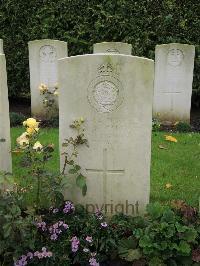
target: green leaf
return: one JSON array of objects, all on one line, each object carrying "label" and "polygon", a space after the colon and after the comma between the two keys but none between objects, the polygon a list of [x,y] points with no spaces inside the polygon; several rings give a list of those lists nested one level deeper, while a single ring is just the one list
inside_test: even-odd
[{"label": "green leaf", "polygon": [[82,189],[82,195],[85,196],[87,192],[87,185],[85,185]]},{"label": "green leaf", "polygon": [[160,218],[163,214],[164,208],[160,203],[156,202],[154,203],[152,203],[147,206],[147,211],[149,215],[150,215],[152,219],[156,219]]},{"label": "green leaf", "polygon": [[9,237],[12,229],[12,225],[9,223],[8,223],[4,225],[3,228],[4,237],[7,238]]},{"label": "green leaf", "polygon": [[174,223],[176,219],[174,212],[172,210],[168,209],[169,210],[164,211],[162,219],[162,221],[164,221],[168,223]]},{"label": "green leaf", "polygon": [[74,167],[78,173],[78,171],[82,168],[78,165],[75,165]]},{"label": "green leaf", "polygon": [[77,170],[74,168],[70,169],[69,169],[68,173],[69,171],[69,174],[73,174],[77,173]]},{"label": "green leaf", "polygon": [[187,242],[194,242],[198,235],[196,230],[193,228],[189,228],[188,226],[188,230],[184,233],[183,232],[182,239],[189,241]]},{"label": "green leaf", "polygon": [[79,174],[76,179],[76,184],[79,188],[83,189],[86,185],[86,177],[81,174]]},{"label": "green leaf", "polygon": [[180,243],[178,247],[178,249],[180,253],[185,255],[189,255],[191,250],[190,246],[187,242],[182,240],[181,242],[180,240]]},{"label": "green leaf", "polygon": [[152,259],[151,257],[149,264],[147,265],[152,266],[166,266],[166,265],[163,261],[163,260],[157,257],[153,257]]},{"label": "green leaf", "polygon": [[130,262],[136,260],[140,259],[142,256],[142,255],[139,249],[133,249],[135,250],[131,249],[129,251],[128,249],[128,254],[126,258],[125,259]]}]

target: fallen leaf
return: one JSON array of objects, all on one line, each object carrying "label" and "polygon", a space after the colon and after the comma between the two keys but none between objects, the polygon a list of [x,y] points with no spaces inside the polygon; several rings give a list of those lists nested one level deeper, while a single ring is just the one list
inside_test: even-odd
[{"label": "fallen leaf", "polygon": [[159,149],[163,149],[167,150],[167,147],[166,147],[161,144],[157,147],[161,148]]},{"label": "fallen leaf", "polygon": [[165,186],[165,188],[169,189],[173,186],[172,185],[171,183],[167,183]]},{"label": "fallen leaf", "polygon": [[178,142],[176,138],[170,135],[165,135],[165,140],[172,142]]}]

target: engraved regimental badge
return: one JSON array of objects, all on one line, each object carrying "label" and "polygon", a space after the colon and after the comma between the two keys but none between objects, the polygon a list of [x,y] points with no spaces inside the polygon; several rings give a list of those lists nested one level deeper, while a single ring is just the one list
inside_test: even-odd
[{"label": "engraved regimental badge", "polygon": [[172,50],[171,48],[168,52],[167,59],[168,64],[175,67],[180,66],[184,58],[184,54],[183,51],[179,50],[181,49],[174,48]]},{"label": "engraved regimental badge", "polygon": [[88,88],[88,100],[91,106],[97,110],[95,111],[102,113],[106,113],[114,111],[116,109],[122,104],[123,100],[123,88],[118,76],[117,72],[113,65],[112,66],[109,62],[104,64],[100,65],[97,70],[97,77],[93,80],[91,82]]},{"label": "engraved regimental badge", "polygon": [[49,45],[45,45],[41,47],[39,52],[40,56],[40,60],[42,61],[52,63],[50,62],[55,62],[57,57],[56,50],[53,46]]}]

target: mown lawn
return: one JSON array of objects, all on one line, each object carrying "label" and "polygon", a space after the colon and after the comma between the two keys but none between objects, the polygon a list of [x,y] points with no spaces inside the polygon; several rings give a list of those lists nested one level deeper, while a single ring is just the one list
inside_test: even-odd
[{"label": "mown lawn", "polygon": [[[165,140],[164,135],[169,134],[164,132],[153,132],[152,139],[152,153],[151,176],[151,201],[158,201],[167,203],[174,199],[181,199],[192,205],[197,207],[199,206],[200,192],[200,134],[196,133],[175,133],[171,135],[176,136],[178,143],[168,142]],[[59,169],[58,131],[59,130],[52,128],[50,129],[41,129],[40,140],[42,144],[49,143],[55,143],[55,150],[53,159],[49,164],[49,169],[55,171]],[[14,154],[13,159],[13,174],[18,177],[23,174],[23,170],[19,166],[20,157]],[[11,128],[12,143],[12,147],[14,147],[16,142],[16,138],[23,132],[24,128]],[[170,188],[166,189],[166,184],[172,185]]]}]

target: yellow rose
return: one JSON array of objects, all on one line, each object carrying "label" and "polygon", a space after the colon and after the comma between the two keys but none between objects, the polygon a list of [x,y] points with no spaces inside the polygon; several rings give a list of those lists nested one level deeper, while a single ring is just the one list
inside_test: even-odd
[{"label": "yellow rose", "polygon": [[24,132],[21,136],[16,139],[18,140],[16,140],[18,144],[22,147],[27,147],[25,146],[29,145],[28,133],[26,132]]},{"label": "yellow rose", "polygon": [[35,142],[35,143],[33,147],[33,149],[37,151],[41,151],[43,147],[41,143],[39,141]]},{"label": "yellow rose", "polygon": [[26,130],[29,135],[32,135],[39,131],[39,128],[28,127]]},{"label": "yellow rose", "polygon": [[40,123],[35,120],[37,119],[32,118],[28,118],[27,120],[23,122],[23,125],[28,127],[31,128],[38,128],[39,124]]},{"label": "yellow rose", "polygon": [[42,83],[41,83],[39,87],[40,92],[42,92],[42,93],[47,91],[48,89],[47,85],[46,85]]}]

